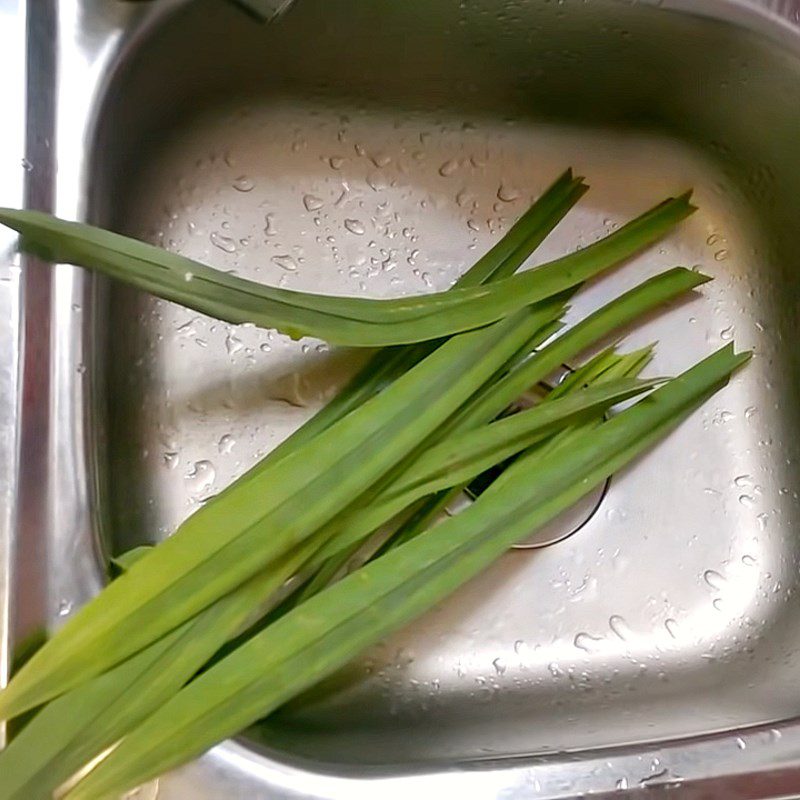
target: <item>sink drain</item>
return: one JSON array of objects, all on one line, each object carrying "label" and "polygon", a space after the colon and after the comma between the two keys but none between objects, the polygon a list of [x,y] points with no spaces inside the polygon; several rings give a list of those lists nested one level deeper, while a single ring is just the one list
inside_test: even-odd
[{"label": "sink drain", "polygon": [[[575,504],[516,544],[512,545],[512,549],[540,549],[561,542],[581,530],[597,512],[607,493],[610,483],[610,478]],[[447,507],[448,513],[455,514],[470,506],[474,500],[489,486],[490,482],[475,488],[469,487]]]},{"label": "sink drain", "polygon": [[575,504],[535,531],[528,537],[512,546],[512,549],[534,549],[546,547],[562,541],[573,535],[583,528],[597,512],[607,493],[610,482],[610,478]]},{"label": "sink drain", "polygon": [[[582,529],[597,512],[607,493],[610,483],[609,477],[604,483],[597,487],[572,506],[516,544],[512,545],[512,549],[537,549],[549,546],[565,540]],[[462,494],[448,506],[447,513],[454,514],[465,509],[493,483],[513,460],[507,462],[484,472],[472,481]],[[569,366],[564,365],[561,372],[553,382],[557,384],[574,371]],[[552,388],[552,383],[544,386],[547,390]],[[521,405],[518,411],[525,406]]]}]

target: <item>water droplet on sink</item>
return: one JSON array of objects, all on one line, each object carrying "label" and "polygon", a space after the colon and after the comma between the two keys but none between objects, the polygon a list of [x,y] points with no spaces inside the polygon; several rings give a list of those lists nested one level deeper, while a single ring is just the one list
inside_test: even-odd
[{"label": "water droplet on sink", "polygon": [[721,598],[717,598],[712,601],[712,605],[715,610],[720,611],[724,611],[724,603]]},{"label": "water droplet on sink", "polygon": [[390,155],[384,153],[380,153],[371,156],[371,160],[374,165],[379,168],[382,168],[386,166],[390,163],[392,159]]},{"label": "water droplet on sink", "polygon": [[574,638],[573,643],[575,647],[588,653],[594,652],[598,649],[598,645],[604,640],[600,637],[595,637],[585,632],[580,632]]},{"label": "water droplet on sink", "polygon": [[514,187],[506,184],[501,184],[498,189],[496,195],[499,200],[506,203],[512,202],[516,200],[520,197],[520,191]]},{"label": "water droplet on sink", "polygon": [[750,509],[755,506],[755,499],[751,495],[745,494],[739,495],[738,501],[743,507]]},{"label": "water droplet on sink", "polygon": [[344,164],[346,160],[343,156],[331,156],[328,160],[329,165],[332,169],[339,170]]},{"label": "water droplet on sink", "polygon": [[627,518],[627,512],[623,509],[615,507],[610,507],[606,512],[606,518],[609,522],[616,523],[624,522]]},{"label": "water droplet on sink", "polygon": [[738,476],[734,479],[734,483],[737,487],[742,488],[751,485],[752,481],[750,474],[745,474]]},{"label": "water droplet on sink", "polygon": [[231,452],[235,444],[235,439],[230,433],[226,433],[219,439],[218,444],[218,449],[221,454],[226,454]]},{"label": "water droplet on sink", "polygon": [[478,209],[479,204],[476,196],[472,190],[466,187],[464,187],[458,191],[455,198],[458,205],[463,208],[470,208],[474,211]]},{"label": "water droplet on sink", "polygon": [[191,337],[197,334],[196,326],[200,319],[199,317],[195,317],[177,327],[175,331],[179,337]]},{"label": "water droplet on sink", "polygon": [[211,461],[204,459],[195,462],[185,476],[186,482],[192,495],[199,497],[208,492],[213,485],[216,477],[216,470]]},{"label": "water droplet on sink", "polygon": [[722,410],[717,413],[713,416],[712,423],[715,425],[723,425],[729,422],[734,419],[734,414],[727,410]]},{"label": "water droplet on sink", "polygon": [[168,469],[173,470],[178,466],[180,459],[179,453],[174,451],[168,451],[163,453],[163,460],[165,465]]},{"label": "water droplet on sink", "polygon": [[440,166],[438,171],[441,176],[448,177],[454,174],[459,167],[460,163],[459,160],[454,158],[446,161]]},{"label": "water droplet on sink", "polygon": [[744,413],[745,419],[749,420],[756,415],[757,411],[756,407],[750,406],[746,408]]},{"label": "water droplet on sink", "polygon": [[734,333],[734,326],[730,326],[725,328],[720,332],[720,338],[724,341],[729,341],[733,339]]},{"label": "water droplet on sink", "polygon": [[27,172],[32,171],[33,165],[29,159],[23,157],[20,162],[23,169]]},{"label": "water droplet on sink", "polygon": [[712,246],[720,241],[721,241],[722,237],[717,233],[713,233],[707,237],[706,242],[708,245]]},{"label": "water droplet on sink", "polygon": [[746,743],[743,738],[739,737],[736,737],[735,741],[736,745],[739,750],[745,750],[747,746]]},{"label": "water droplet on sink", "polygon": [[518,639],[514,641],[513,647],[515,654],[519,655],[525,649],[525,644],[524,640]]},{"label": "water droplet on sink", "polygon": [[59,601],[58,610],[58,616],[61,617],[67,616],[72,610],[74,604],[69,600],[63,599]]},{"label": "water droplet on sink", "polygon": [[675,619],[670,618],[664,621],[665,627],[669,635],[674,639],[678,639],[679,629],[678,624]]},{"label": "water droplet on sink", "polygon": [[234,240],[230,237],[224,235],[216,231],[212,231],[209,237],[210,240],[213,245],[224,252],[229,253],[235,252],[236,248]]},{"label": "water droplet on sink", "polygon": [[243,342],[232,332],[228,332],[225,341],[226,350],[229,355],[233,355],[244,347]]},{"label": "water droplet on sink", "polygon": [[303,203],[307,211],[315,211],[320,209],[324,206],[324,201],[320,198],[314,195],[310,194],[306,194],[303,198]]},{"label": "water droplet on sink", "polygon": [[252,191],[254,187],[254,183],[251,179],[244,175],[240,175],[233,181],[233,188],[240,192],[246,193]]},{"label": "water droplet on sink", "polygon": [[359,220],[355,219],[345,219],[344,223],[344,227],[351,233],[358,235],[363,235],[365,232],[365,227],[363,223]]},{"label": "water droplet on sink", "polygon": [[616,615],[612,615],[609,619],[609,627],[620,640],[627,641],[631,633],[631,631],[626,621],[622,616]]},{"label": "water droplet on sink", "polygon": [[157,779],[132,790],[121,797],[121,800],[157,800],[159,793],[159,780]]},{"label": "water droplet on sink", "polygon": [[480,169],[486,166],[488,162],[488,156],[474,154],[470,156],[470,163],[475,169]]},{"label": "water droplet on sink", "polygon": [[367,183],[374,192],[379,192],[387,188],[388,184],[385,178],[379,173],[372,172],[366,178]]},{"label": "water droplet on sink", "polygon": [[265,224],[263,231],[265,236],[273,236],[277,234],[277,232],[274,227],[274,214],[275,213],[271,212],[266,214],[264,218]]},{"label": "water droplet on sink", "polygon": [[726,585],[726,579],[717,571],[709,569],[704,572],[703,577],[708,586],[717,591],[721,590]]},{"label": "water droplet on sink", "polygon": [[723,248],[715,252],[714,257],[716,261],[720,262],[726,260],[729,254],[729,249]]},{"label": "water droplet on sink", "polygon": [[492,663],[496,673],[499,675],[503,675],[506,671],[507,668],[505,663],[500,657],[493,659]]},{"label": "water droplet on sink", "polygon": [[271,261],[284,270],[291,272],[297,271],[298,266],[297,262],[290,254],[284,254],[271,257]]},{"label": "water droplet on sink", "polygon": [[548,670],[553,677],[559,677],[563,674],[561,668],[557,662],[550,662],[548,665]]},{"label": "water droplet on sink", "polygon": [[741,561],[745,566],[754,566],[757,562],[755,558],[752,555],[746,554],[742,556]]}]

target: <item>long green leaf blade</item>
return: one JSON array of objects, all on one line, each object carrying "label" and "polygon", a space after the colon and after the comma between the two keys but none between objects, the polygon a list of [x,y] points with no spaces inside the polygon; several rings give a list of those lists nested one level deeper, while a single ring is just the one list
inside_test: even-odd
[{"label": "long green leaf blade", "polygon": [[[239,616],[225,618],[219,608],[243,608],[238,598],[245,596],[244,609],[263,601],[250,597],[252,580],[202,612],[198,616],[114,668],[49,703],[0,756],[0,799],[47,797],[74,772],[113,743],[187,680],[239,624]],[[499,242],[460,279],[456,285],[476,284],[491,278],[503,266],[521,264],[587,189],[580,181],[573,180],[569,169],[553,184]],[[368,399],[430,352],[430,345],[384,351],[323,410],[261,462],[275,462]],[[270,570],[280,580],[287,578],[319,543],[311,540]],[[151,548],[139,548],[114,560],[118,569],[126,569]],[[173,641],[181,643],[188,636],[188,646],[182,646],[180,658],[172,657]],[[264,586],[264,576],[256,579]],[[210,628],[203,620],[212,620]]]},{"label": "long green leaf blade", "polygon": [[322,548],[314,557],[313,562],[335,554],[360,540],[420,499],[436,492],[468,482],[478,475],[553,433],[561,425],[588,412],[604,411],[614,404],[631,398],[661,383],[663,379],[641,380],[628,379],[611,381],[552,402],[543,404],[462,435],[455,435],[426,451],[384,492],[369,504],[350,513],[341,522],[342,532]]},{"label": "long green leaf blade", "polygon": [[297,292],[266,286],[234,276],[130,238],[79,223],[64,221],[41,212],[0,209],[0,222],[21,233],[23,245],[56,262],[65,262],[91,268],[154,294],[231,323],[251,322],[266,328],[277,328],[294,336],[313,335],[335,344],[365,347],[405,344],[440,338],[486,325],[529,305],[565,291],[605,271],[657,240],[694,210],[686,195],[665,202],[585,249],[529,271],[485,285],[471,286],[416,297],[381,300],[347,298]]},{"label": "long green leaf blade", "polygon": [[530,387],[545,379],[555,370],[598,341],[664,303],[709,281],[709,277],[701,273],[677,267],[649,279],[612,301],[566,331],[530,359],[471,402],[460,415],[449,421],[448,426],[480,423],[495,417]]},{"label": "long green leaf blade", "polygon": [[264,572],[251,579],[185,623],[115,667],[48,703],[0,754],[0,800],[34,800],[52,797],[54,791],[71,776],[121,738],[173,696],[225,642],[235,636],[257,608],[268,601],[288,578],[304,563],[319,544],[307,541]]},{"label": "long green leaf blade", "polygon": [[568,169],[554,181],[496,244],[455,282],[453,289],[466,288],[509,277],[519,268],[567,213],[589,189],[582,178],[573,178],[572,169]]},{"label": "long green leaf blade", "polygon": [[[454,288],[478,285],[509,269],[511,265],[521,265],[564,217],[588,188],[580,179],[573,179],[572,170],[568,169],[556,180],[512,227],[497,244],[456,281]],[[431,352],[434,343],[386,348],[378,352],[332,400],[291,436],[269,454],[262,464],[275,461],[296,447],[314,436],[379,392]]]},{"label": "long green leaf blade", "polygon": [[[455,429],[462,429],[482,424],[494,418],[532,386],[547,378],[553,371],[605,337],[636,320],[661,305],[710,280],[708,276],[681,267],[677,267],[650,278],[609,303],[572,327],[496,383],[475,396],[462,410],[439,429],[438,435],[445,438]],[[444,493],[427,501],[397,534],[396,541],[406,541],[426,529],[450,501],[450,493]]]},{"label": "long green leaf blade", "polygon": [[561,313],[560,302],[529,310],[488,328],[462,335],[448,341],[384,391],[257,476],[257,481],[244,477],[188,519],[174,535],[163,542],[84,607],[18,672],[0,695],[0,717],[9,718],[43,702],[112,666],[178,625],[251,576],[323,525],[436,429],[524,343],[533,331]]},{"label": "long green leaf blade", "polygon": [[559,448],[548,461],[537,460],[535,476],[519,461],[511,478],[490,488],[470,509],[366,566],[285,615],[190,684],[132,734],[68,794],[68,800],[102,800],[196,756],[212,744],[242,729],[347,662],[360,650],[435,604],[498,557],[513,541],[554,516],[663,435],[720,386],[747,358],[726,347],[585,436],[574,446]]}]

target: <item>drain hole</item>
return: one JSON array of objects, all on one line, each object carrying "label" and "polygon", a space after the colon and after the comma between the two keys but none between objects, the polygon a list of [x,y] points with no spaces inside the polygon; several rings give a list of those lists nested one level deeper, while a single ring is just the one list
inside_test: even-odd
[{"label": "drain hole", "polygon": [[[516,544],[512,545],[512,549],[534,549],[546,547],[565,540],[582,529],[597,512],[608,491],[610,484],[610,478],[572,506]],[[467,507],[485,491],[504,470],[509,462],[491,469],[476,478],[466,489],[460,498],[447,509],[452,513],[456,513]]]},{"label": "drain hole", "polygon": [[512,546],[512,549],[534,549],[546,547],[565,540],[579,531],[588,523],[597,512],[608,491],[610,484],[610,477],[605,482],[546,524],[535,531],[528,537]]},{"label": "drain hole", "polygon": [[[512,549],[536,549],[546,547],[565,540],[582,529],[597,512],[608,491],[610,478],[572,506],[513,546]],[[514,462],[516,456],[490,469],[475,478],[467,487],[463,493],[447,510],[451,513],[456,513],[468,506],[484,492]],[[557,384],[574,371],[567,365],[562,365],[562,371],[553,382]],[[511,409],[509,413],[515,413],[530,405],[523,402]],[[548,390],[552,389],[552,384],[543,384],[543,389]]]}]

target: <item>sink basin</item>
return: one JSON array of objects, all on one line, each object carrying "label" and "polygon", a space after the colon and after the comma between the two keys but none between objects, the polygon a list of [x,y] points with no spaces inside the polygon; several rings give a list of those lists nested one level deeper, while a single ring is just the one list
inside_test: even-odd
[{"label": "sink basin", "polygon": [[[598,508],[576,535],[544,550],[514,550],[439,607],[233,742],[140,792],[162,798],[436,796],[547,798],[680,789],[680,797],[785,797],[800,792],[800,639],[798,575],[798,355],[800,168],[800,6],[717,2],[634,4],[600,0],[369,3],[365,0],[298,0],[271,24],[259,25],[232,4],[202,0],[133,4],[64,0],[27,7],[29,59],[28,174],[28,203],[101,224],[265,283],[341,294],[381,296],[446,288],[566,165],[587,176],[593,190],[535,254],[532,265],[589,243],[665,196],[693,187],[699,212],[663,242],[581,292],[569,313],[574,320],[646,277],[676,264],[698,267],[716,280],[625,334],[627,348],[659,341],[652,374],[673,374],[730,339],[756,352],[752,364],[663,443],[613,479]],[[55,626],[101,585],[103,556],[162,538],[321,407],[363,357],[246,326],[230,326],[63,266],[54,271],[25,257],[22,278],[14,271],[25,343],[17,394],[37,375],[42,387],[18,407],[14,518],[9,522],[9,649],[43,624]],[[35,320],[49,320],[49,335],[37,338]]]}]

